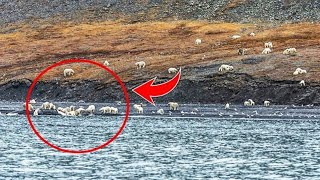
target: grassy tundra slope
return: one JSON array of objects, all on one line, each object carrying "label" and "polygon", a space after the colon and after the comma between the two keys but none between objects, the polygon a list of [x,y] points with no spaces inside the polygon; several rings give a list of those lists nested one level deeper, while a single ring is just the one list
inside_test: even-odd
[{"label": "grassy tundra slope", "polygon": [[[219,103],[231,102],[240,103],[247,98],[253,98],[259,101],[269,99],[278,104],[320,104],[320,31],[318,1],[269,1],[264,3],[257,1],[222,0],[201,2],[193,1],[193,3],[179,0],[167,2],[163,1],[142,1],[129,3],[125,1],[96,1],[92,4],[86,1],[81,5],[75,1],[62,5],[49,2],[34,7],[31,1],[12,1],[14,5],[2,4],[2,23],[0,33],[0,90],[4,93],[0,94],[1,100],[23,100],[30,82],[41,70],[57,61],[70,58],[88,58],[102,63],[107,59],[111,67],[126,84],[129,89],[157,75],[159,83],[173,77],[166,72],[169,67],[182,67],[182,80],[177,89],[159,101],[174,100],[188,102]],[[38,89],[50,89],[48,92],[59,91],[53,95],[48,95],[39,90],[34,93],[41,99],[70,100],[107,101],[111,100],[105,93],[115,91],[111,84],[114,79],[104,71],[90,65],[74,64],[53,69],[41,80],[47,83]],[[96,94],[89,97],[83,96],[73,96],[71,91],[67,97],[64,84],[54,85],[58,82],[69,82],[81,87],[77,90]],[[264,43],[271,40],[274,44],[273,53],[268,55],[261,55]],[[221,64],[229,64],[235,67],[234,73],[219,73],[218,69]],[[282,54],[283,50],[294,46],[298,51],[297,56],[286,56]],[[64,78],[62,72],[65,67],[72,68],[77,72],[72,77]],[[147,62],[147,68],[140,71],[136,70],[134,63],[141,60]],[[306,75],[292,76],[292,72],[298,67],[308,70]],[[248,48],[248,54],[242,57],[237,54],[238,48]],[[307,87],[301,87],[297,84],[302,80],[306,81]],[[229,37],[236,34],[243,36],[239,39],[234,40]],[[202,39],[203,44],[197,45],[193,42],[198,38]],[[262,7],[261,13],[257,13],[256,2]],[[131,95],[132,100],[141,100],[138,96]],[[250,32],[256,32],[256,37],[248,36]],[[299,21],[299,23],[283,23],[287,21]],[[7,11],[13,13],[10,17]]]},{"label": "grassy tundra slope", "polygon": [[[0,35],[0,41],[2,45],[0,52],[1,63],[0,68],[2,73],[1,82],[16,79],[33,79],[38,72],[53,63],[63,59],[79,57],[80,58],[87,58],[101,62],[108,60],[113,68],[125,82],[136,79],[148,78],[152,75],[169,76],[166,72],[168,67],[203,66],[210,66],[225,63],[234,65],[236,73],[246,73],[255,77],[266,76],[278,80],[298,80],[302,78],[309,82],[320,82],[319,58],[320,52],[320,25],[307,23],[286,25],[268,28],[263,28],[247,24],[215,23],[188,21],[176,21],[174,22],[151,22],[132,24],[126,24],[118,22],[109,22],[73,25],[67,24],[54,25],[44,24],[36,29],[23,25],[14,32]],[[78,65],[73,68],[78,72],[71,79],[105,79],[96,67],[85,67]],[[260,55],[266,41],[272,41],[274,45],[273,53],[269,55]],[[140,73],[135,68],[134,62],[144,60],[147,64],[147,73]],[[298,56],[288,56],[282,55],[282,51],[290,47],[298,48]],[[48,74],[45,79],[49,80],[53,77],[61,78],[63,68],[58,68]],[[304,76],[293,76],[292,74],[298,66],[308,70],[308,74]],[[247,56],[238,56],[237,52],[238,48],[249,48]],[[234,41],[229,37],[237,33],[243,37]],[[194,42],[196,38],[201,38],[203,43],[196,46]],[[247,36],[251,32],[257,33],[255,37]],[[218,68],[206,73],[218,73]],[[190,76],[202,76],[198,73]]]}]

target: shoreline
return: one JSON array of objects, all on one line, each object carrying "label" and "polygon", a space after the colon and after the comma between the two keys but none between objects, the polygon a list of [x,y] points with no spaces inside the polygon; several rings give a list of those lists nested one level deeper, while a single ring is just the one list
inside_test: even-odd
[{"label": "shoreline", "polygon": [[[310,119],[315,120],[320,120],[320,112],[317,107],[311,106],[294,106],[274,105],[267,107],[259,105],[248,107],[241,105],[231,105],[230,109],[225,109],[224,105],[218,104],[180,104],[179,109],[176,111],[169,110],[168,104],[159,104],[155,107],[149,104],[143,106],[144,110],[143,114],[139,114],[134,110],[132,102],[130,105],[130,117],[154,117],[177,118],[212,118],[219,119],[223,118],[234,119],[282,119],[291,120],[300,119],[306,120]],[[114,103],[90,103],[52,102],[58,107],[66,107],[74,104],[77,107],[86,107],[92,104],[96,106],[95,116],[108,117],[121,117],[125,115],[126,106],[124,103],[119,105],[114,105]],[[21,102],[16,102],[8,104],[0,101],[0,114],[10,116],[10,114],[14,116],[21,115],[26,115]],[[99,109],[105,106],[116,106],[119,110],[119,114],[102,114]],[[54,110],[41,110],[38,116],[61,116]],[[74,118],[91,116],[87,113],[83,113],[82,116],[75,116]],[[40,107],[42,103],[38,102],[32,106],[36,108]],[[157,110],[161,108],[164,110],[164,114],[158,114]],[[33,110],[29,113],[33,118]]]}]

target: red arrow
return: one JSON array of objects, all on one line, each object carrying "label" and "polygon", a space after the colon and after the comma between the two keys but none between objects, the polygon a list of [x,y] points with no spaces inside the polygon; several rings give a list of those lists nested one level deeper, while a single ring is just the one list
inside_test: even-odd
[{"label": "red arrow", "polygon": [[181,73],[181,67],[179,71],[171,80],[161,84],[153,85],[153,84],[156,79],[156,77],[153,79],[152,79],[133,89],[133,93],[134,92],[150,103],[155,106],[155,104],[152,98],[153,97],[158,97],[163,96],[171,92],[177,85],[180,79]]}]

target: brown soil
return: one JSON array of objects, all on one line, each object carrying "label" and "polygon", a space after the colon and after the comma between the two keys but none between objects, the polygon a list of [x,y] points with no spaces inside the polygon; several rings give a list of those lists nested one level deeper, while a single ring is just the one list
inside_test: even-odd
[{"label": "brown soil", "polygon": [[[128,24],[119,20],[87,24],[75,24],[66,22],[55,24],[44,22],[36,28],[31,27],[27,24],[14,24],[2,29],[0,36],[0,79],[2,83],[15,79],[33,79],[41,70],[57,61],[70,58],[86,58],[101,62],[108,60],[112,68],[125,82],[135,79],[148,79],[155,76],[172,77],[166,72],[169,67],[197,67],[204,67],[226,63],[234,65],[236,73],[246,73],[255,77],[269,77],[276,80],[298,80],[303,79],[307,82],[320,82],[320,24],[305,23],[276,26],[245,24],[219,23],[213,23],[202,21],[143,22],[145,23]],[[57,68],[49,72],[43,79],[63,79],[63,69],[67,67],[73,68],[76,72],[74,76],[67,79],[107,79],[111,78],[102,70],[88,65],[74,64]],[[272,41],[274,45],[273,53],[269,55],[261,55],[263,44],[268,41]],[[282,55],[282,50],[293,46],[299,51],[297,56],[288,56]],[[307,75],[295,77],[291,74],[298,67],[308,70]],[[145,61],[147,65],[145,70],[137,71],[134,63],[141,60]],[[237,48],[249,48],[248,55],[244,56],[237,56]],[[236,34],[242,35],[241,39],[233,40],[229,37]],[[201,38],[203,43],[196,46],[194,42],[196,38]],[[199,76],[198,74],[190,74],[182,77],[186,79]],[[247,35],[252,32],[256,32],[255,38]],[[217,69],[210,73],[217,73]]]}]

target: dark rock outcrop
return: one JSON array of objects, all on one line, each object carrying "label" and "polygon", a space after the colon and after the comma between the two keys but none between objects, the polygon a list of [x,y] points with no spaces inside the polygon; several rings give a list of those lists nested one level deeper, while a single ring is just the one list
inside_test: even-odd
[{"label": "dark rock outcrop", "polygon": [[156,20],[176,19],[183,20],[187,19],[200,20],[214,20],[234,22],[263,22],[268,21],[273,22],[278,21],[283,22],[320,21],[320,0],[226,0],[207,0],[203,1],[197,0],[181,0],[165,1],[161,0],[139,1],[117,0],[95,0],[97,1],[85,0],[81,1],[75,0],[65,1],[61,0],[51,1],[23,0],[14,0],[12,1],[4,1],[0,2],[0,24],[16,22],[20,21],[31,20],[30,24],[37,19],[45,19],[50,17],[54,20],[60,21],[58,17],[71,21],[100,21],[120,18],[129,20],[133,22]]},{"label": "dark rock outcrop", "polygon": [[[154,99],[156,103],[166,103],[169,101],[175,101],[183,103],[205,103],[209,104],[220,103],[225,103],[242,104],[244,100],[251,98],[259,104],[262,104],[264,100],[269,100],[274,104],[286,104],[307,105],[309,104],[320,105],[320,84],[310,84],[302,88],[296,81],[277,81],[266,78],[254,78],[246,74],[225,73],[227,74],[220,74],[208,75],[198,80],[184,79],[181,80],[175,90],[165,96]],[[38,82],[33,92],[32,97],[42,101],[63,101],[76,102],[82,100],[86,102],[109,102],[120,101],[124,102],[124,94],[121,89],[121,86],[116,82],[106,84],[99,81],[83,81],[65,82],[52,81],[48,82]],[[6,92],[0,94],[0,100],[15,101],[24,101],[28,88],[30,84],[25,81],[10,81],[0,86],[1,92]],[[139,102],[144,101],[130,90],[146,80],[138,80],[125,83],[131,101]],[[158,79],[158,81],[164,81],[167,79]]]}]

